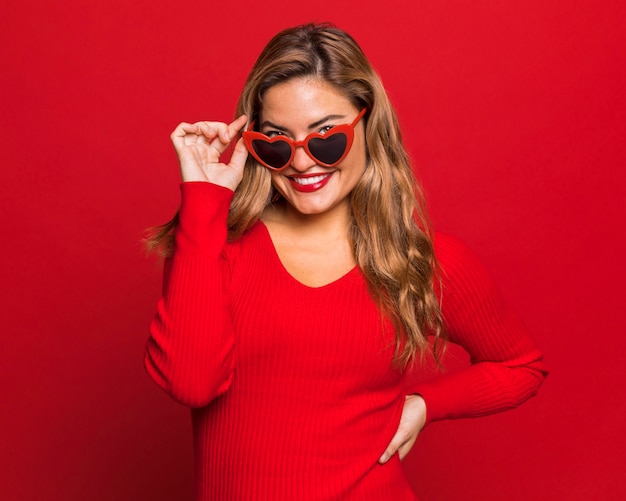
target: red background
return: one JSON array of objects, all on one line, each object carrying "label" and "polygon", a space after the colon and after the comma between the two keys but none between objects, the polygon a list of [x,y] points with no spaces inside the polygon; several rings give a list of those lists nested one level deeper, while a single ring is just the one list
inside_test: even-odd
[{"label": "red background", "polygon": [[[0,27],[2,162],[0,183],[2,292],[0,497],[4,500],[165,500],[190,498],[192,470],[189,412],[171,401],[144,375],[142,349],[160,288],[160,269],[154,259],[146,259],[139,242],[144,228],[167,220],[178,205],[178,167],[167,136],[180,120],[230,119],[246,74],[265,42],[279,29],[310,20],[332,20],[355,36],[378,69],[399,112],[408,145],[425,186],[436,227],[464,239],[484,261],[542,349],[552,372],[538,397],[515,411],[481,419],[436,423],[423,431],[406,467],[423,500],[625,499],[625,431],[624,241],[626,29],[624,2],[583,0],[511,2],[390,0],[370,6],[323,0],[296,7],[261,2],[75,1],[11,0],[3,6]],[[453,351],[449,363],[454,366],[463,357]]]}]

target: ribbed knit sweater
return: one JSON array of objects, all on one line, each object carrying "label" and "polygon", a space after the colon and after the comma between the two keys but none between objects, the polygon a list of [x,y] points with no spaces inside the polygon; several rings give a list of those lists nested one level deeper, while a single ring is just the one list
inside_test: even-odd
[{"label": "ribbed knit sweater", "polygon": [[183,183],[181,209],[174,256],[166,261],[163,294],[152,326],[145,357],[146,369],[155,382],[179,402],[192,408],[195,460],[195,497],[197,501],[415,500],[397,455],[382,466],[377,461],[397,430],[406,394],[420,393],[427,405],[427,421],[483,415],[515,407],[536,393],[546,373],[539,353],[515,315],[506,306],[483,267],[462,243],[443,235],[436,235],[435,249],[442,268],[442,308],[449,339],[465,348],[471,356],[471,367],[414,387],[407,387],[405,373],[393,361],[395,334],[389,321],[382,319],[358,267],[328,285],[316,288],[301,284],[283,268],[264,223],[258,222],[236,242],[227,243],[227,218],[232,191],[207,183]]}]

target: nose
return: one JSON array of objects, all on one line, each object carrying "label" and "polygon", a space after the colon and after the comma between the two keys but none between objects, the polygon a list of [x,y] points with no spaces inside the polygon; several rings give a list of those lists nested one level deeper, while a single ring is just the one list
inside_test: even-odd
[{"label": "nose", "polygon": [[307,153],[304,147],[300,144],[295,146],[295,151],[293,159],[291,165],[293,169],[299,172],[303,172],[307,170],[311,167],[317,163],[307,154]]}]

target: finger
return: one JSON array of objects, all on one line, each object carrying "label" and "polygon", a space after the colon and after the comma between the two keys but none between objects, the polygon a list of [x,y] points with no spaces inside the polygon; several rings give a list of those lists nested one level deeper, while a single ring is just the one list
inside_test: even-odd
[{"label": "finger", "polygon": [[386,463],[398,450],[404,442],[403,434],[402,436],[398,431],[395,436],[394,436],[379,460],[379,463],[382,464]]},{"label": "finger", "polygon": [[247,123],[247,115],[243,114],[236,118],[233,122],[229,124],[228,128],[228,132],[231,138],[235,137]]},{"label": "finger", "polygon": [[217,155],[220,156],[228,147],[231,141],[232,137],[229,129],[229,125],[219,122],[205,122],[206,126],[214,131],[212,138],[209,143],[210,147],[214,149]]},{"label": "finger", "polygon": [[199,122],[197,125],[199,130],[202,134],[203,138],[206,138],[206,140],[211,141],[216,137],[218,133],[217,129],[213,127],[207,122]]},{"label": "finger", "polygon": [[398,449],[398,453],[400,460],[403,460],[406,456],[412,449],[417,437],[415,437],[405,441]]},{"label": "finger", "polygon": [[208,136],[215,137],[221,137],[225,139],[228,128],[228,124],[223,122],[207,121],[202,121],[195,123],[203,133],[207,132]]},{"label": "finger", "polygon": [[194,143],[199,141],[204,142],[214,139],[217,133],[209,124],[208,122],[186,123],[182,123],[172,132],[171,137],[172,141],[176,144],[190,143]]},{"label": "finger", "polygon": [[178,125],[171,134],[170,138],[176,150],[179,151],[184,145],[186,139],[192,135],[196,135],[199,131],[198,127],[194,124],[183,122]]},{"label": "finger", "polygon": [[248,154],[248,152],[246,148],[242,138],[240,138],[237,142],[230,160],[229,166],[237,170],[243,170]]},{"label": "finger", "polygon": [[197,124],[185,123],[187,122],[182,122],[174,129],[170,136],[172,140],[183,137],[186,135],[191,133],[194,134],[198,132]]},{"label": "finger", "polygon": [[211,146],[221,155],[227,148],[233,138],[237,136],[237,134],[246,123],[247,119],[246,115],[242,115],[228,125],[221,123],[217,124],[217,137],[211,142]]}]

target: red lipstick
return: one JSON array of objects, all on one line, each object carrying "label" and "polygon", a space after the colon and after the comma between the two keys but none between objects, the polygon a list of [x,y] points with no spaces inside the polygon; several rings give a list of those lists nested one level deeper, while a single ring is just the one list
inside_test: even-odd
[{"label": "red lipstick", "polygon": [[299,192],[308,193],[314,192],[322,188],[327,184],[334,173],[334,171],[329,173],[317,173],[292,176],[287,176],[292,186]]}]

